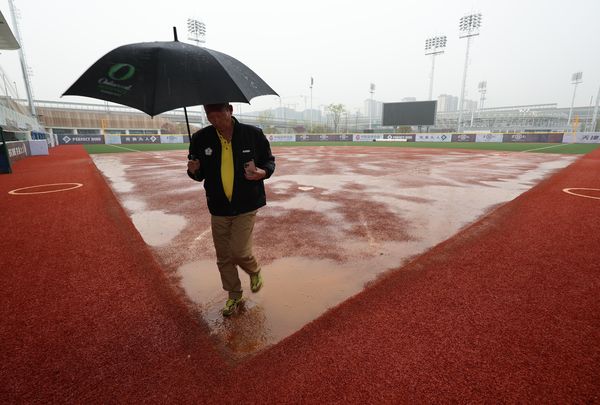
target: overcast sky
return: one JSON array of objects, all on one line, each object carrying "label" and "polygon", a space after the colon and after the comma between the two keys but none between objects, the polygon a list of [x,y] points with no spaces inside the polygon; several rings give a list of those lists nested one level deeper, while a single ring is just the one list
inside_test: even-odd
[{"label": "overcast sky", "polygon": [[[61,95],[93,62],[113,48],[129,43],[172,40],[172,27],[177,26],[180,40],[186,39],[186,18],[191,17],[203,20],[207,28],[206,47],[226,53],[244,62],[281,95],[283,104],[301,110],[310,106],[309,78],[314,76],[313,107],[341,102],[350,111],[357,111],[370,96],[369,85],[375,83],[374,100],[394,102],[410,96],[424,101],[428,95],[431,57],[424,55],[424,39],[437,35],[447,35],[446,52],[436,58],[433,94],[460,95],[467,39],[458,39],[459,18],[474,11],[483,14],[481,34],[472,40],[466,98],[478,100],[477,83],[487,81],[486,107],[551,103],[568,108],[574,90],[570,82],[572,72],[583,71],[583,82],[577,87],[576,106],[588,106],[600,87],[600,0],[405,0],[401,1],[379,0],[352,2],[345,0],[306,0],[299,2],[256,0],[200,1],[176,0],[163,1],[135,0],[13,0],[20,13],[20,32],[30,69],[35,99],[92,102],[98,100]],[[19,86],[19,96],[24,97],[25,92],[18,62],[18,51],[1,51],[0,65]],[[279,106],[279,99],[273,96],[254,98],[247,111]],[[0,0],[1,11],[12,27],[8,0]]]}]

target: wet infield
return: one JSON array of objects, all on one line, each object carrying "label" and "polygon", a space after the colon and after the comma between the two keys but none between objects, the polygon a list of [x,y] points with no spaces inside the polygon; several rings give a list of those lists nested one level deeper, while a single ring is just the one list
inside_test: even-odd
[{"label": "wet infield", "polygon": [[247,356],[278,342],[361,290],[383,273],[400,268],[411,259],[450,237],[497,206],[513,199],[549,175],[575,161],[573,156],[547,154],[375,147],[273,147],[277,168],[274,176],[266,182],[268,205],[259,211],[254,233],[254,251],[262,265],[265,285],[257,295],[250,292],[248,277],[240,270],[246,303],[239,313],[226,320],[219,314],[227,295],[221,287],[210,231],[210,220],[201,183],[193,181],[186,175],[186,152],[179,151],[93,155],[93,160],[105,177],[141,235],[173,282],[207,325],[220,349],[234,359]]}]

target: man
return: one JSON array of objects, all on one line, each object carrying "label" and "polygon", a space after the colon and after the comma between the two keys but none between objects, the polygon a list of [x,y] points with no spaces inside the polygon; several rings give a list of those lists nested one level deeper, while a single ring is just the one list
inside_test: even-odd
[{"label": "man", "polygon": [[269,178],[275,170],[275,159],[272,154],[269,143],[261,129],[240,123],[232,116],[233,108],[229,103],[203,105],[209,122],[212,124],[193,134],[189,148],[188,175],[196,181],[204,181],[207,203],[211,218],[211,228],[218,266],[224,290],[228,291],[228,298],[222,311],[224,316],[231,316],[243,301],[241,284],[238,273],[237,266],[241,267],[250,277],[251,292],[258,292],[263,284],[261,268],[252,252],[252,234],[257,210],[266,204],[266,198],[263,180]]}]

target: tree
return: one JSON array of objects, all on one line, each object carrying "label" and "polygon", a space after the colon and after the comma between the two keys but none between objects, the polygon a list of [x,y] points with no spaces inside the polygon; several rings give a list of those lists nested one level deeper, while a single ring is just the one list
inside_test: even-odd
[{"label": "tree", "polygon": [[345,106],[342,104],[336,104],[332,103],[326,107],[327,109],[332,115],[333,124],[334,128],[334,132],[337,133],[338,127],[341,117],[341,116],[346,110],[345,111]]}]

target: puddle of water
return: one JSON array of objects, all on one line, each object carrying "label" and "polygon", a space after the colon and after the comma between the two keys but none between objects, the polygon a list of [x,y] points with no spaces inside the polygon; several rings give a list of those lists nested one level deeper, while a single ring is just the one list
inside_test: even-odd
[{"label": "puddle of water", "polygon": [[134,184],[126,179],[126,172],[129,166],[122,163],[118,156],[105,156],[102,158],[93,157],[94,162],[97,167],[111,183],[111,185],[116,192],[123,193],[129,192],[133,190]]},{"label": "puddle of water", "polygon": [[127,210],[133,212],[145,210],[147,205],[145,201],[133,199],[127,199],[122,202],[123,207]]},{"label": "puddle of water", "polygon": [[179,215],[167,214],[162,211],[142,211],[140,212],[134,212],[131,217],[133,223],[146,243],[151,246],[162,246],[167,244],[179,234],[187,224],[187,220],[183,217]]},{"label": "puddle of water", "polygon": [[244,310],[230,318],[224,320],[221,311],[225,300],[218,271],[215,263],[211,261],[198,261],[186,264],[178,269],[178,274],[181,278],[181,285],[189,298],[201,308],[202,315],[213,333],[239,356],[249,351],[259,350],[280,340],[298,330],[304,325],[319,316],[328,309],[361,291],[365,283],[374,278],[376,273],[363,270],[364,263],[356,262],[352,264],[301,257],[285,257],[263,266],[264,287],[258,294],[252,294],[249,290],[249,277],[240,269],[240,277],[245,293],[246,301]]}]

